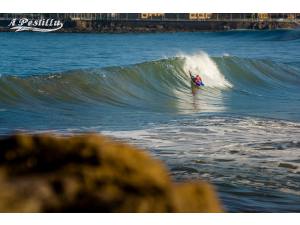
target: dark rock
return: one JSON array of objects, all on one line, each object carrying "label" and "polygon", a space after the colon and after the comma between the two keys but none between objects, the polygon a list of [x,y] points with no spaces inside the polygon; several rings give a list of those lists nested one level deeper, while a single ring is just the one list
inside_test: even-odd
[{"label": "dark rock", "polygon": [[212,186],[204,182],[198,182],[179,184],[172,183],[167,170],[161,162],[152,158],[144,151],[122,143],[116,142],[102,136],[94,135],[86,135],[71,137],[60,137],[49,135],[16,135],[0,140],[0,212],[222,212],[221,207]]}]

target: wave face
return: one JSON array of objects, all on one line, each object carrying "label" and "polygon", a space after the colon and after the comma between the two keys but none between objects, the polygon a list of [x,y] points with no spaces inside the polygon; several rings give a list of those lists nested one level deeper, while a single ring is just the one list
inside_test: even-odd
[{"label": "wave face", "polygon": [[[204,52],[192,55],[181,54],[176,57],[141,63],[133,65],[84,70],[77,70],[46,75],[32,76],[1,76],[0,81],[0,95],[1,107],[26,105],[43,106],[59,104],[73,104],[117,106],[121,107],[155,111],[188,112],[202,111],[211,112],[229,110],[232,105],[228,105],[230,98],[239,96],[238,102],[242,105],[247,98],[252,101],[261,102],[254,97],[271,97],[272,102],[282,98],[288,93],[297,100],[299,96],[297,90],[300,84],[300,71],[298,67],[266,60],[250,59],[227,56],[219,57],[211,57]],[[200,90],[193,90],[188,73],[189,69],[194,74],[200,74],[205,84]]]}]

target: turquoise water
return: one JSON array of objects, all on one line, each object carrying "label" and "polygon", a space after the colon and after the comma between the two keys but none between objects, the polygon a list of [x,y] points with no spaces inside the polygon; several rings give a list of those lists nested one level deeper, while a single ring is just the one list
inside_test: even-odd
[{"label": "turquoise water", "polygon": [[[147,149],[155,156],[166,162],[174,178],[178,180],[193,179],[205,179],[215,184],[227,210],[235,212],[300,212],[300,65],[300,30],[282,30],[278,31],[241,31],[196,33],[134,34],[0,33],[0,134],[5,135],[20,131],[32,133],[51,132],[69,134],[92,131],[109,135]],[[199,89],[192,89],[188,70],[201,75],[206,87]]]}]

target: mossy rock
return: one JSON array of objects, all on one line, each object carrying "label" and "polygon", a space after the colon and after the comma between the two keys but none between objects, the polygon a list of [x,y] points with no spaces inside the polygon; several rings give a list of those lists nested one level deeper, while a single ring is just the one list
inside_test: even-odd
[{"label": "mossy rock", "polygon": [[0,212],[222,212],[221,207],[212,186],[204,182],[179,184],[172,183],[169,173],[161,161],[151,158],[145,151],[126,144],[114,141],[106,137],[92,134],[68,137],[64,137],[47,134],[37,135],[18,134],[0,140]]}]

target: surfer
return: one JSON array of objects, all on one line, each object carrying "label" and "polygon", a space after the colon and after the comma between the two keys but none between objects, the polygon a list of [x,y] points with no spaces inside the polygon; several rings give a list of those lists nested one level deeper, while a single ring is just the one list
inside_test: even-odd
[{"label": "surfer", "polygon": [[200,75],[197,74],[196,76],[193,76],[190,70],[189,72],[190,76],[192,80],[195,85],[201,87],[199,86],[204,86],[204,83],[203,83],[201,78]]}]

